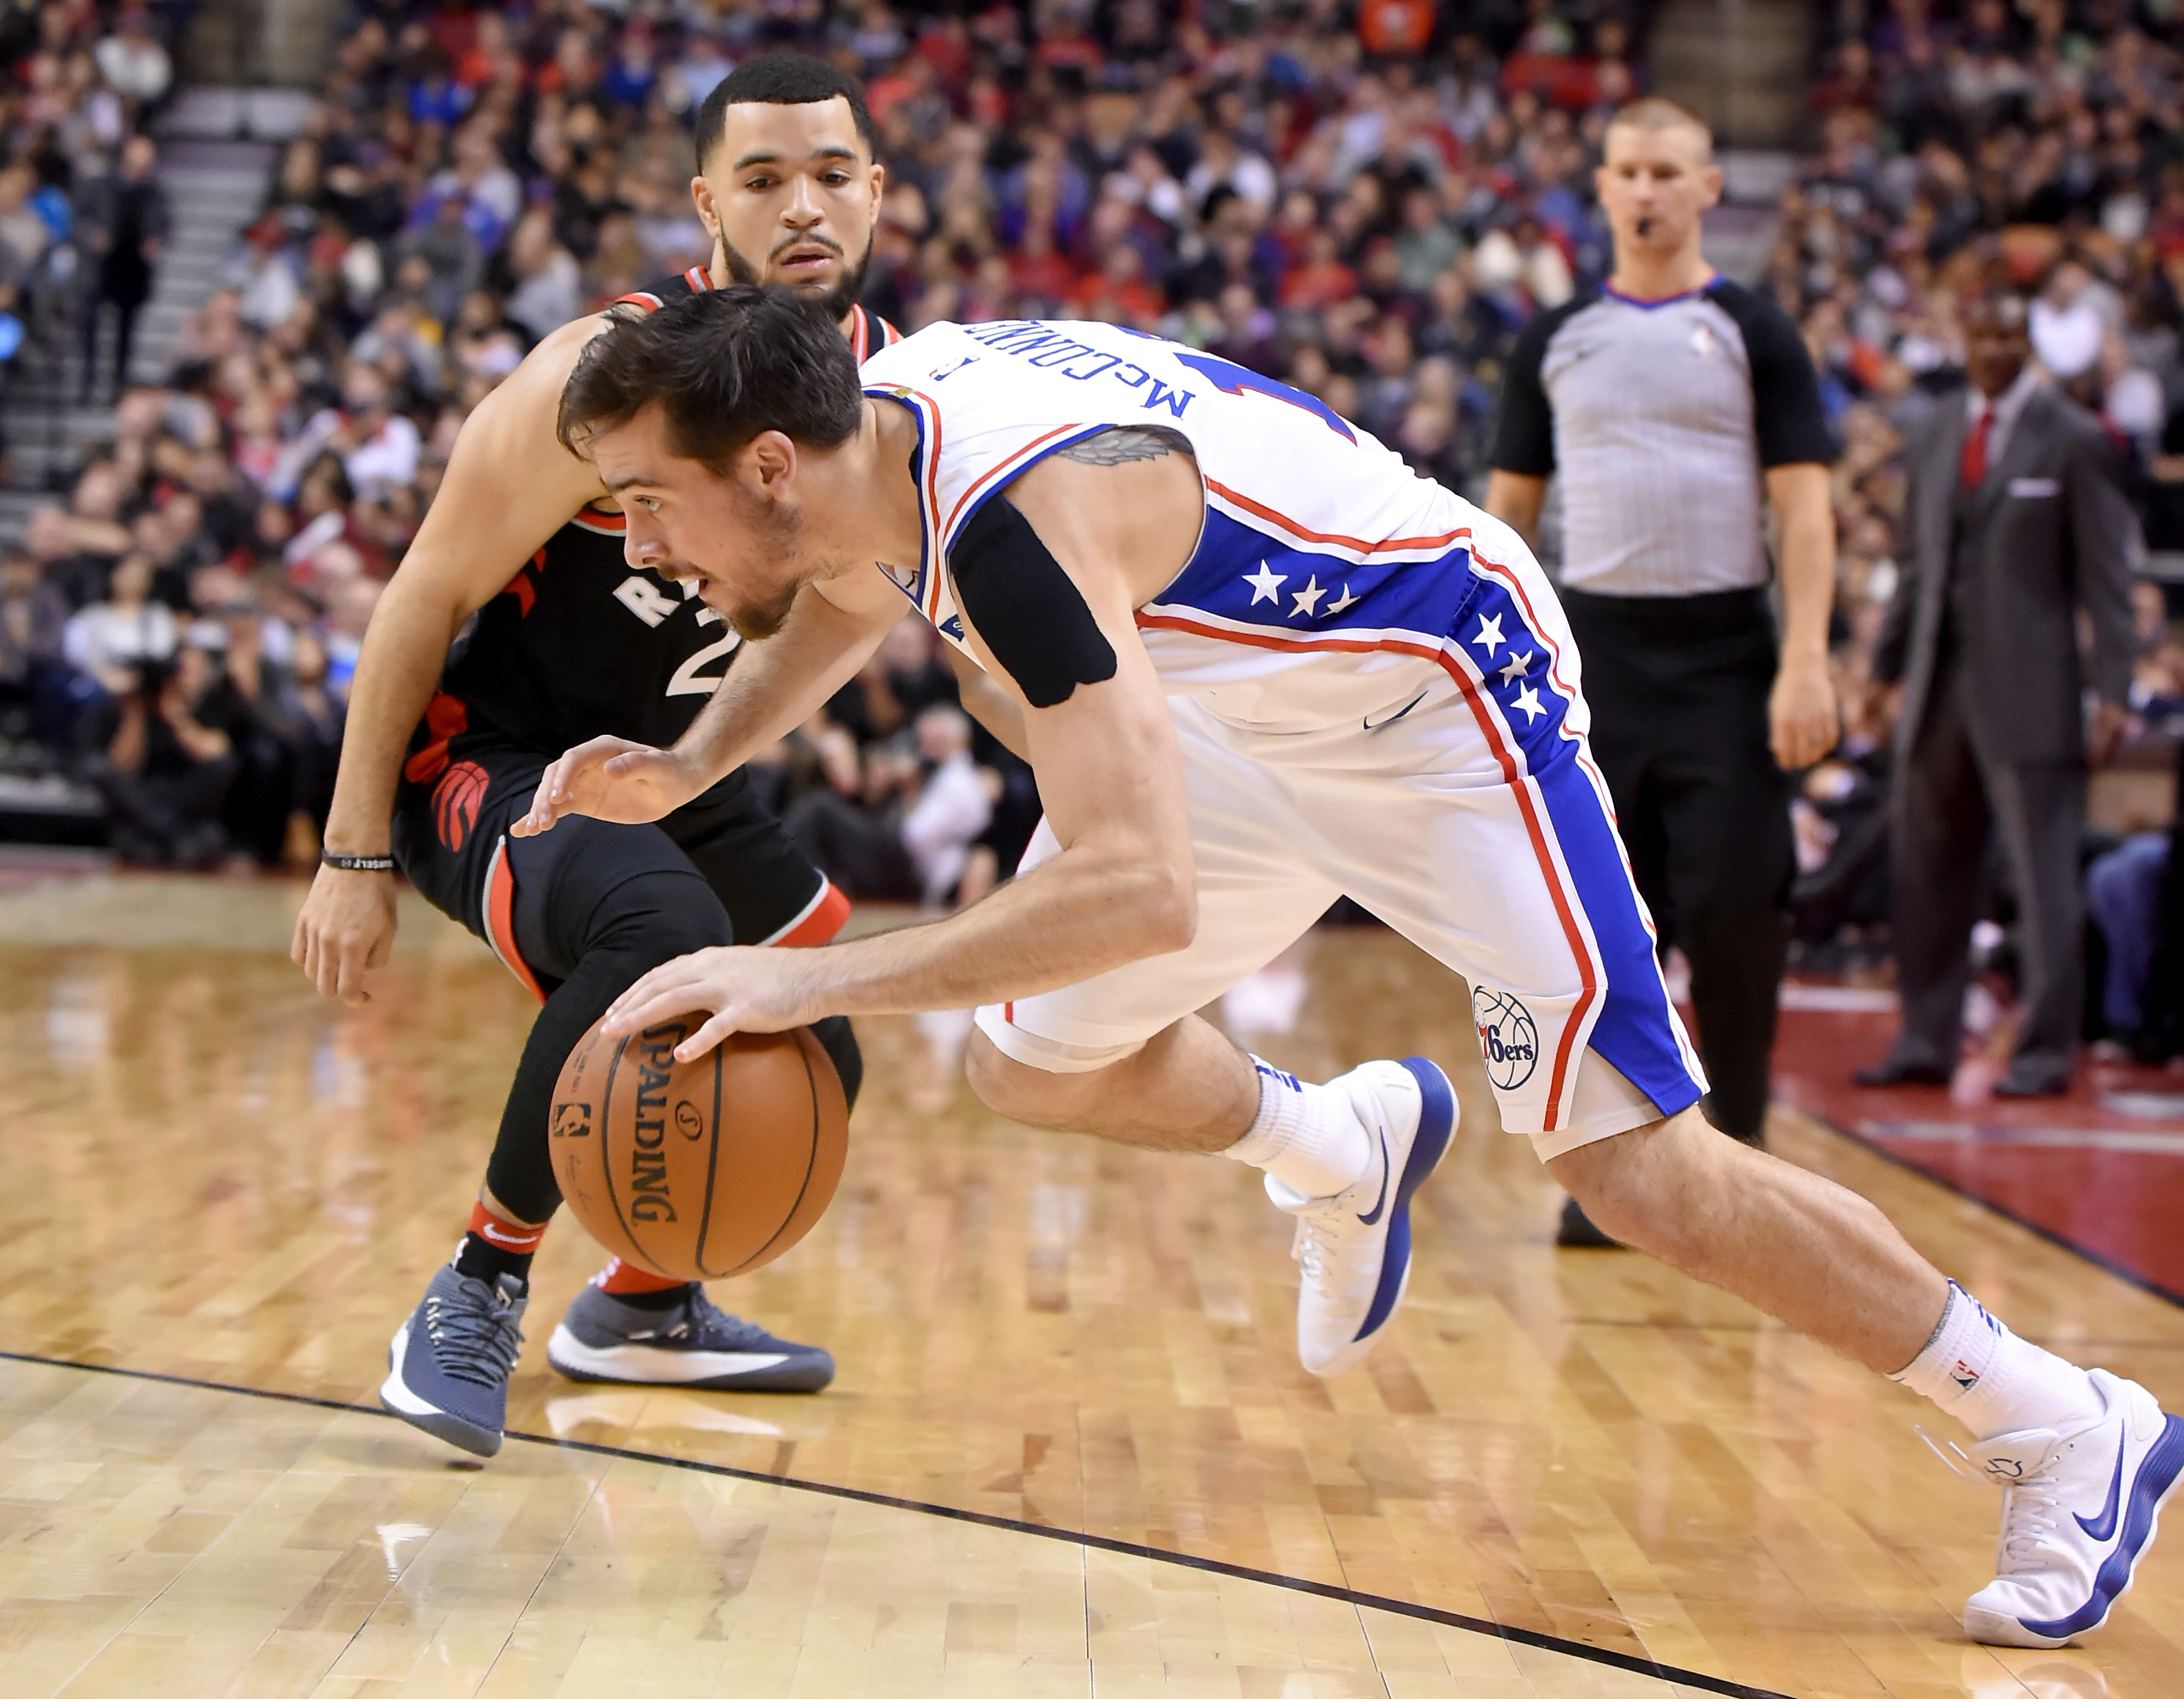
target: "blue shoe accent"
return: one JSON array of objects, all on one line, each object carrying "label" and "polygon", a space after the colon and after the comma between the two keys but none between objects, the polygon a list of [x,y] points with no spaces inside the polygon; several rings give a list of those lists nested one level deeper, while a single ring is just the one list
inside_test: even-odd
[{"label": "blue shoe accent", "polygon": [[1391,1176],[1384,1133],[1380,1135],[1379,1141],[1383,1160],[1383,1170],[1379,1194],[1372,1209],[1358,1214],[1358,1221],[1369,1227],[1378,1224],[1387,1200]]},{"label": "blue shoe accent", "polygon": [[[2018,1618],[2028,1631],[2060,1642],[2099,1626],[2131,1584],[2137,1562],[2153,1538],[2162,1504],[2184,1474],[2184,1418],[2166,1414],[2163,1433],[2146,1453],[2124,1499],[2126,1504],[2122,1535],[2097,1574],[2092,1595],[2084,1606],[2064,1618],[2046,1621]],[[2103,1520],[2114,1515],[2117,1498],[2111,1496]]]},{"label": "blue shoe accent", "polygon": [[501,1446],[505,1415],[506,1386],[521,1345],[521,1320],[527,1301],[526,1282],[505,1273],[491,1285],[447,1265],[437,1270],[419,1305],[389,1345],[390,1371],[379,1392],[384,1407],[425,1432],[475,1455],[491,1457]]},{"label": "blue shoe accent", "polygon": [[2103,1507],[2098,1517],[2090,1522],[2081,1516],[2073,1518],[2088,1537],[2098,1542],[2105,1543],[2114,1536],[2120,1500],[2120,1488],[2128,1441],[2127,1431],[2120,1432],[2117,1456]]},{"label": "blue shoe accent", "polygon": [[1379,1282],[1371,1306],[1354,1338],[1362,1340],[1373,1334],[1390,1319],[1404,1289],[1411,1260],[1410,1200],[1446,1153],[1456,1120],[1456,1100],[1446,1072],[1428,1058],[1412,1056],[1400,1063],[1415,1079],[1422,1094],[1420,1118],[1396,1194]]}]

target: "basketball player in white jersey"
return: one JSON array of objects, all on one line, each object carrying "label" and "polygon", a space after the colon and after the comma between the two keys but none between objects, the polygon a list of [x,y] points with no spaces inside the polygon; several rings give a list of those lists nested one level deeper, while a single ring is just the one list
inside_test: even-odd
[{"label": "basketball player in white jersey", "polygon": [[967,1068],[982,1098],[1015,1119],[1168,1150],[1223,1153],[1265,1170],[1269,1196],[1298,1221],[1301,1356],[1322,1374],[1355,1364],[1394,1314],[1409,1267],[1408,1200],[1449,1142],[1453,1102],[1430,1061],[1371,1062],[1329,1085],[1301,1083],[1243,1054],[1192,1012],[1270,959],[1346,893],[1468,978],[1500,1110],[1604,1229],[1928,1395],[1971,1428],[1976,1462],[2006,1492],[1998,1575],[1966,1607],[1967,1631],[1992,1643],[2057,1646],[2101,1624],[2150,1542],[2158,1507],[2184,1471],[2184,1427],[2135,1383],[2076,1367],[2009,1333],[1854,1194],[1714,1132],[1694,1108],[1705,1082],[1671,1006],[1587,743],[1578,660],[1552,589],[1512,529],[1426,480],[1316,400],[1224,362],[1106,325],[934,325],[856,367],[826,317],[789,294],[737,287],[682,303],[593,341],[564,392],[561,430],[628,511],[628,561],[688,580],[752,642],[722,688],[672,750],[595,739],[549,768],[521,832],[545,830],[560,813],[654,818],[796,724],[854,672],[908,598],[1007,699],[1050,812],[1017,880],[949,920],[811,951],[710,949],[655,968],[610,1010],[610,1032],[702,1008],[712,1017],[682,1048],[695,1056],[731,1031],[782,1029],[819,1017],[980,1005]]}]

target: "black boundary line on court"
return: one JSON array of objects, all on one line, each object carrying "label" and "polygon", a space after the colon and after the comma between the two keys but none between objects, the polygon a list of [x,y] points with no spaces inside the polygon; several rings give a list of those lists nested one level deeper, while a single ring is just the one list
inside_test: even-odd
[{"label": "black boundary line on court", "polygon": [[[880,1507],[901,1510],[1247,1581],[1429,1623],[1589,1662],[1732,1699],[1790,1699],[1790,1696],[1594,1646],[1430,1606],[1100,1535],[845,1486],[683,1457],[509,1429],[504,1438],[554,1449],[636,1462],[765,1485]],[[312,1395],[252,1387],[128,1367],[82,1362],[0,1348],[0,1360],[61,1368],[256,1398],[334,1412],[398,1420],[383,1408]]]},{"label": "black boundary line on court", "polygon": [[1980,1206],[2097,1267],[2137,1289],[2169,1303],[2184,1308],[2184,1293],[2174,1291],[2142,1273],[2026,1217],[1963,1184],[1926,1167],[1871,1136],[1853,1130],[1832,1119],[1801,1108],[1796,1111],[1862,1149]]}]

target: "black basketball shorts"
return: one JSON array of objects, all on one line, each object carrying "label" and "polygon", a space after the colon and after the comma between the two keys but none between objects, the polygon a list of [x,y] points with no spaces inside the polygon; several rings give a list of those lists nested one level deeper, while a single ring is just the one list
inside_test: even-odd
[{"label": "black basketball shorts", "polygon": [[506,966],[542,1000],[568,972],[616,888],[639,875],[662,871],[695,873],[720,898],[737,944],[799,945],[826,943],[845,921],[850,905],[790,840],[776,818],[756,801],[741,769],[655,824],[621,825],[580,816],[566,817],[541,837],[515,838],[508,828],[527,811],[549,757],[482,730],[465,732],[412,754],[397,792],[393,850],[402,871],[430,902],[487,942]]}]

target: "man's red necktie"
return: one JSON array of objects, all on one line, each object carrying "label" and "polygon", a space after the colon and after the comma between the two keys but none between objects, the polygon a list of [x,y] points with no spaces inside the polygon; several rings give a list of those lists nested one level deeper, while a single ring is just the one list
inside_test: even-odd
[{"label": "man's red necktie", "polygon": [[1975,491],[1984,481],[1988,469],[1988,450],[1994,412],[1991,404],[1982,407],[1972,429],[1967,435],[1960,458],[1960,485],[1965,492]]}]

